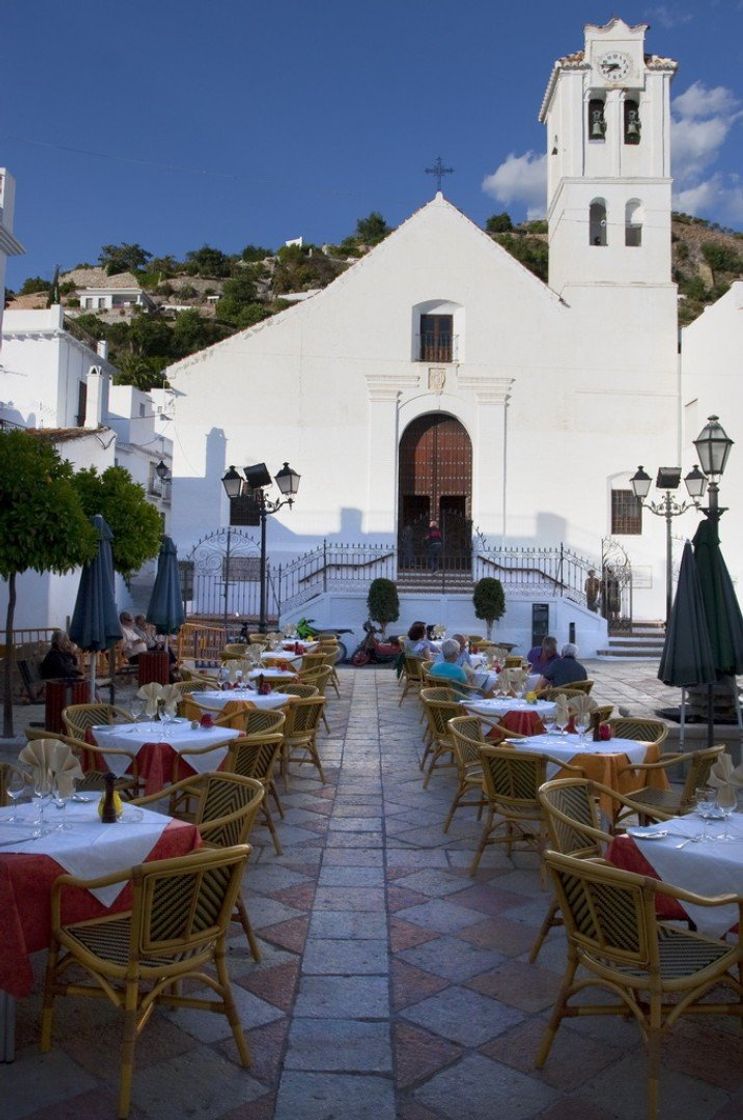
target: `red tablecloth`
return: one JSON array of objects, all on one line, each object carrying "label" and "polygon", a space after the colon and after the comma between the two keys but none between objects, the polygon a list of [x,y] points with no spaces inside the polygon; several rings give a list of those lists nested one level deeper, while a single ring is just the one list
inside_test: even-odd
[{"label": "red tablecloth", "polygon": [[505,713],[499,720],[500,725],[515,733],[528,736],[542,734],[545,730],[542,720],[536,712],[520,710],[513,710]]},{"label": "red tablecloth", "polygon": [[[50,937],[51,919],[50,897],[52,885],[58,876],[65,873],[63,868],[48,855],[0,854],[0,989],[17,998],[28,994],[32,986],[32,972],[29,955],[48,946]],[[62,913],[63,922],[75,922],[126,910],[131,904],[131,888],[127,887],[109,910],[86,890],[65,892]],[[201,846],[201,840],[195,825],[186,822],[171,821],[150,853],[147,862],[183,855]]]},{"label": "red tablecloth", "polygon": [[[629,836],[623,835],[614,838],[608,848],[606,854],[607,860],[619,868],[659,880],[660,877],[638,849],[633,839]],[[656,910],[658,917],[664,920],[688,920],[686,913],[680,903],[673,899],[658,894],[656,898]]]}]

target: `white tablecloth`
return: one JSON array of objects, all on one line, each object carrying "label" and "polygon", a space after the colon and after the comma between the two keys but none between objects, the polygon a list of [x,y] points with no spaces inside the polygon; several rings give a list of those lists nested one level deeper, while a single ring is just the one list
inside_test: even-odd
[{"label": "white tablecloth", "polygon": [[519,698],[500,697],[488,699],[463,699],[462,704],[468,709],[478,714],[489,716],[499,717],[509,712],[533,712],[540,717],[551,716],[554,712],[556,707],[555,703],[547,701],[539,701],[531,703]]},{"label": "white tablecloth", "polygon": [[246,701],[261,709],[270,710],[284,706],[296,698],[276,691],[262,696],[253,690],[242,690],[193,692],[187,696],[197,704],[205,708],[214,710],[223,708],[229,701]]},{"label": "white tablecloth", "polygon": [[[38,804],[24,804],[0,810],[0,846],[4,852],[49,856],[73,875],[93,879],[133,866],[145,861],[170,821],[168,816],[126,804],[121,819],[114,824],[103,825],[98,815],[99,795],[86,802],[68,802],[62,811],[50,804],[45,807],[45,821],[53,830],[36,839],[27,839],[39,814]],[[90,891],[104,906],[111,906],[127,884],[123,883]],[[20,823],[3,823],[10,816],[24,818]],[[62,822],[66,827],[64,832],[54,827]]]},{"label": "white tablecloth", "polygon": [[[734,813],[727,822],[719,819],[704,821],[695,813],[657,824],[653,831],[669,833],[665,839],[646,840],[633,835],[634,843],[662,881],[702,895],[734,894],[743,897],[743,813]],[[737,905],[712,908],[697,906],[682,902],[683,907],[700,932],[715,937],[720,937],[738,921]],[[689,843],[679,848],[684,838],[697,837],[702,834],[706,823],[706,834],[714,839]],[[735,840],[715,839],[724,833],[735,835]]]},{"label": "white tablecloth", "polygon": [[[192,729],[189,720],[179,720],[170,724],[159,721],[151,721],[139,723],[95,726],[91,729],[97,745],[104,747],[116,747],[136,754],[144,744],[166,742],[176,751],[217,745],[239,736],[240,732],[233,728],[220,727]],[[215,750],[204,756],[196,756],[203,770],[217,769],[227,752],[225,747],[221,755]],[[108,756],[107,761],[112,772],[119,776],[125,774],[128,764],[124,756]],[[194,769],[200,769],[191,756],[186,759]]]},{"label": "white tablecloth", "polygon": [[290,663],[293,666],[300,667],[303,654],[295,654],[289,651],[273,651],[271,652],[266,652],[261,655],[261,661],[268,665],[274,662],[282,661]]},{"label": "white tablecloth", "polygon": [[266,667],[264,668],[257,668],[250,671],[249,675],[249,679],[254,680],[261,676],[268,680],[280,680],[284,681],[293,680],[296,675],[293,671],[289,672],[276,668]]},{"label": "white tablecloth", "polygon": [[[561,762],[580,764],[580,754],[607,755],[626,755],[631,763],[639,763],[644,762],[648,747],[646,743],[615,738],[604,743],[594,743],[591,738],[586,738],[584,747],[580,743],[580,737],[576,734],[560,735],[544,734],[516,740],[511,744],[515,749],[547,754]],[[559,771],[560,767],[553,763],[548,763],[546,772],[548,779],[552,779]]]},{"label": "white tablecloth", "polygon": [[[319,642],[315,641],[306,642],[302,640],[298,641],[304,652],[310,653],[315,651],[319,647]],[[291,640],[282,641],[281,645],[283,650],[293,652],[295,647],[295,640],[291,639]]]}]

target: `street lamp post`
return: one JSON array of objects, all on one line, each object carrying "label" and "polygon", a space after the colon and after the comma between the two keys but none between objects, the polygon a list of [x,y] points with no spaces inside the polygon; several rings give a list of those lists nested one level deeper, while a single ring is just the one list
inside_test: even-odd
[{"label": "street lamp post", "polygon": [[[229,467],[222,480],[225,491],[230,502],[241,496],[248,497],[253,501],[260,528],[260,557],[259,580],[260,584],[259,633],[265,633],[267,628],[267,531],[267,519],[285,506],[292,507],[299,487],[300,475],[284,462],[282,469],[278,471],[274,479],[282,496],[273,500],[266,497],[265,488],[273,481],[264,462],[243,468],[242,476],[234,466]],[[229,572],[227,572],[225,594],[225,619],[227,611],[227,589]]]},{"label": "street lamp post", "polygon": [[717,415],[711,415],[702,431],[694,442],[704,474],[708,480],[707,492],[709,504],[702,510],[707,518],[716,524],[727,508],[719,506],[719,479],[723,474],[734,442],[726,433],[719,422]]},{"label": "street lamp post", "polygon": [[660,468],[656,480],[656,487],[665,492],[660,502],[646,501],[652,482],[651,478],[641,465],[630,481],[634,494],[644,508],[656,515],[664,518],[666,523],[666,626],[670,620],[673,590],[672,520],[692,507],[699,508],[699,500],[703,495],[707,480],[705,476],[696,466],[685,477],[684,481],[691,501],[679,500],[674,496],[681,480],[681,468]]}]

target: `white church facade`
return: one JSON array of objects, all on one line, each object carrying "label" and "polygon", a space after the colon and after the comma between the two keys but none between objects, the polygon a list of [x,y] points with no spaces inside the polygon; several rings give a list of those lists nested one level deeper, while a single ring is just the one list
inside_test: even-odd
[{"label": "white church facade", "polygon": [[[166,372],[175,394],[174,434],[173,531],[184,559],[199,539],[217,533],[236,518],[219,483],[228,466],[266,462],[273,475],[286,459],[301,476],[301,490],[292,511],[283,510],[269,523],[269,552],[274,565],[331,541],[395,548],[398,575],[407,524],[419,535],[432,518],[496,560],[473,574],[500,575],[498,557],[519,555],[519,577],[506,582],[508,610],[498,632],[523,646],[529,639],[527,613],[521,604],[546,598],[556,610],[548,624],[567,640],[566,597],[585,653],[602,645],[602,623],[581,604],[582,581],[543,573],[542,551],[563,549],[573,565],[600,569],[607,556],[625,555],[633,573],[631,610],[635,618],[661,618],[664,598],[664,527],[634,504],[629,481],[638,463],[675,464],[681,462],[676,288],[671,279],[670,85],[676,63],[643,53],[645,29],[614,20],[604,27],[586,26],[584,50],[555,62],[542,106],[548,149],[549,283],[544,285],[439,193],[327,288],[302,303],[173,366]],[[444,618],[433,586],[429,621],[473,620],[470,589]],[[312,608],[323,618],[320,595]]]}]

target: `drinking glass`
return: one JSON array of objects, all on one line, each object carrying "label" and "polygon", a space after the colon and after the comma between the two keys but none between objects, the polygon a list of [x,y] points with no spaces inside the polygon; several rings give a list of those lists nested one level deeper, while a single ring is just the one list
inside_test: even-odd
[{"label": "drinking glass", "polygon": [[555,733],[556,727],[555,715],[553,714],[543,716],[542,721],[547,735],[550,736]]},{"label": "drinking glass", "polygon": [[[719,788],[717,792],[716,803],[717,808],[722,814],[727,825],[730,815],[737,810],[737,792],[735,788],[732,784],[728,783]],[[728,831],[727,826],[725,830],[718,838],[724,840],[736,839],[734,835]]]},{"label": "drinking glass", "polygon": [[562,715],[557,713],[554,718],[554,722],[558,732],[561,735],[567,735],[566,729],[568,725],[570,718],[568,714]]},{"label": "drinking glass", "polygon": [[587,717],[578,716],[575,720],[575,730],[579,734],[581,747],[585,746],[585,734],[588,729],[589,723]]},{"label": "drinking glass", "polygon": [[141,699],[136,699],[131,704],[131,713],[135,722],[139,722],[144,717],[145,709],[145,701]]},{"label": "drinking glass", "polygon": [[709,840],[709,836],[707,832],[707,822],[717,814],[716,795],[716,791],[710,787],[698,787],[695,792],[696,810],[702,820],[702,830],[700,838],[703,841]]},{"label": "drinking glass", "polygon": [[52,782],[50,772],[42,767],[37,767],[34,772],[33,783],[33,795],[38,800],[39,806],[39,815],[37,819],[38,829],[38,835],[43,835],[46,831],[45,809],[52,795]]},{"label": "drinking glass", "polygon": [[[7,794],[14,806],[20,798],[25,794],[29,781],[29,775],[23,771],[14,769],[10,774],[7,782],[6,789]],[[5,819],[9,822],[16,822],[19,818],[14,814]]]}]

